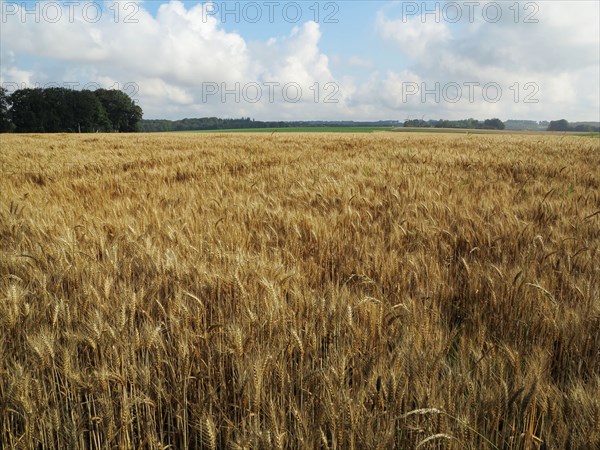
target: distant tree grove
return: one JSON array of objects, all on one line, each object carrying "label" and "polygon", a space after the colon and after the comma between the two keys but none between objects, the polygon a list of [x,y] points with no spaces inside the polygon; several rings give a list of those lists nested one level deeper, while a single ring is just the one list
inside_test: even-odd
[{"label": "distant tree grove", "polygon": [[404,127],[433,128],[448,128],[471,129],[488,129],[505,130],[505,125],[499,118],[487,119],[482,122],[472,118],[452,121],[443,119],[437,120],[431,120],[427,121],[418,119],[404,121]]},{"label": "distant tree grove", "polygon": [[79,91],[60,87],[27,89],[17,90],[10,94],[0,86],[0,132],[32,133],[87,132],[132,132],[139,131],[139,123],[143,116],[143,110],[123,91],[99,89],[94,91],[86,90]]},{"label": "distant tree grove", "polygon": [[573,132],[600,132],[600,127],[594,124],[590,123],[581,123],[571,124],[565,119],[560,119],[562,120],[551,121],[546,131]]}]

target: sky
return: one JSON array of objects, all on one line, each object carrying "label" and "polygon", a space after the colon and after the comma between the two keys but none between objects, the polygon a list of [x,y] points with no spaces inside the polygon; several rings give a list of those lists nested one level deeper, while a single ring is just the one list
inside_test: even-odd
[{"label": "sky", "polygon": [[0,82],[10,92],[23,87],[63,86],[78,89],[123,89],[144,109],[144,119],[200,117],[251,118],[258,120],[379,120],[491,118],[541,120],[600,121],[600,10],[598,1],[373,1],[220,1],[102,0],[42,1],[0,0]]}]

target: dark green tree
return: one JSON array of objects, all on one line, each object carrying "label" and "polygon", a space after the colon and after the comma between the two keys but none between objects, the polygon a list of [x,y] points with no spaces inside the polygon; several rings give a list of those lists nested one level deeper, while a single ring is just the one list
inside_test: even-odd
[{"label": "dark green tree", "polygon": [[63,88],[55,87],[42,90],[43,109],[39,113],[42,128],[44,132],[53,133],[66,131],[65,123],[68,117],[72,115],[69,91]]},{"label": "dark green tree", "polygon": [[121,91],[115,90],[98,89],[94,93],[101,103],[106,113],[107,118],[111,122],[113,130],[117,132],[133,132],[138,131],[139,123],[143,116],[143,111],[128,95]]},{"label": "dark green tree", "polygon": [[4,87],[0,87],[0,133],[4,133],[13,131],[14,127],[10,118],[10,108],[11,102],[10,97],[8,93]]},{"label": "dark green tree", "polygon": [[[9,116],[16,132],[42,133],[47,132],[83,132],[136,131],[138,123],[142,115],[142,109],[133,103],[127,95],[119,91],[102,91],[98,93],[89,90],[79,91],[56,87],[43,89],[24,89],[15,91],[10,97],[11,107]],[[102,98],[110,109],[112,116],[108,114],[103,104]]]},{"label": "dark green tree", "polygon": [[505,129],[505,125],[501,120],[497,118],[492,118],[494,119],[486,119],[484,122],[484,128],[489,129],[503,130]]},{"label": "dark green tree", "polygon": [[570,126],[568,121],[564,119],[563,119],[555,121],[551,121],[548,127],[547,131],[570,131]]},{"label": "dark green tree", "polygon": [[412,127],[427,128],[432,127],[430,123],[424,120],[418,119],[415,119],[411,120],[406,120],[404,123],[404,127]]},{"label": "dark green tree", "polygon": [[46,107],[43,90],[39,88],[32,89],[29,88],[17,90],[10,96],[11,104],[11,112],[10,116],[16,132],[33,133],[42,133],[46,131],[44,125],[46,113]]},{"label": "dark green tree", "polygon": [[82,91],[71,91],[72,103],[71,107],[72,115],[71,122],[68,129],[79,132],[106,132],[113,131],[112,125],[101,102],[94,92],[87,90]]},{"label": "dark green tree", "polygon": [[572,127],[572,131],[583,132],[593,132],[597,130],[597,128],[590,124],[577,124]]}]

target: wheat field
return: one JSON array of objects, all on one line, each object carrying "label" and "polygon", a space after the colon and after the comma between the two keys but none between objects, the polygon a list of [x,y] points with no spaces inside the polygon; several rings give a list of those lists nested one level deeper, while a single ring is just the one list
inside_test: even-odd
[{"label": "wheat field", "polygon": [[598,138],[573,136],[376,133],[372,134],[312,134],[2,135],[0,141],[0,449],[124,448],[181,449],[600,449],[600,147]]}]

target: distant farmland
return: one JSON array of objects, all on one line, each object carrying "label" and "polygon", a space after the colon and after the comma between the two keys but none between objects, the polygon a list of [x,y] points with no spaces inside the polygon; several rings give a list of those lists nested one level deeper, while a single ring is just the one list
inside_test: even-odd
[{"label": "distant farmland", "polygon": [[3,135],[0,170],[0,448],[57,448],[404,449],[591,449],[600,447],[600,156],[598,138],[558,135],[480,135],[404,133],[338,134],[285,133],[287,129],[253,134]]},{"label": "distant farmland", "polygon": [[316,126],[314,127],[292,127],[270,128],[256,128],[242,129],[220,130],[208,130],[190,131],[197,133],[216,133],[220,132],[233,133],[314,133],[316,132],[321,133],[369,133],[381,131],[394,131],[394,128],[390,127],[358,127],[328,126],[320,127]]},{"label": "distant farmland", "polygon": [[313,127],[297,127],[263,128],[227,129],[207,130],[192,130],[178,131],[175,133],[285,133],[362,133],[385,132],[414,133],[433,133],[437,134],[441,133],[460,134],[481,134],[528,135],[545,135],[549,136],[554,135],[600,137],[599,133],[533,131],[527,130],[520,131],[514,130],[461,129],[455,128],[425,128],[403,127],[373,127],[351,126],[347,127],[343,126],[329,126],[323,127],[315,126]]}]

